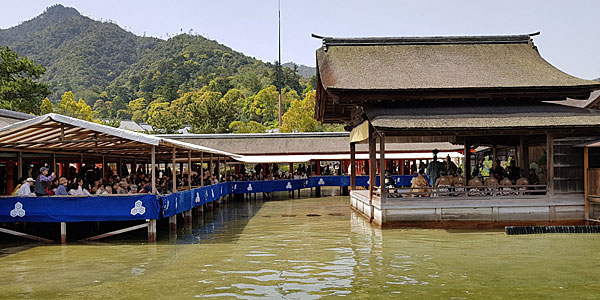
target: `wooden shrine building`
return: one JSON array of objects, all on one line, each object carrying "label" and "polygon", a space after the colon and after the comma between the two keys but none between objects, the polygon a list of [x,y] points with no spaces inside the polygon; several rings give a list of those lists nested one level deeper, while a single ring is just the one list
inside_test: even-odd
[{"label": "wooden shrine building", "polygon": [[[378,226],[491,227],[517,224],[580,223],[585,220],[583,147],[575,147],[600,135],[600,113],[583,108],[555,104],[547,101],[584,100],[589,98],[591,92],[600,88],[600,83],[573,77],[557,69],[541,57],[530,35],[492,36],[360,38],[339,38],[321,37],[323,44],[316,52],[317,66],[316,118],[325,123],[345,123],[350,134],[350,149],[353,154],[357,143],[368,143],[372,170],[369,191],[352,189],[351,206]],[[513,149],[518,167],[526,171],[532,161],[529,156],[535,154],[540,157],[541,184],[528,186],[428,188],[427,193],[415,193],[407,189],[376,187],[376,153],[379,148],[380,169],[385,170],[386,143],[447,142],[464,146],[466,156],[464,168],[467,181],[480,162],[471,158],[471,150],[478,146]],[[380,181],[384,181],[384,172],[380,172]]]}]

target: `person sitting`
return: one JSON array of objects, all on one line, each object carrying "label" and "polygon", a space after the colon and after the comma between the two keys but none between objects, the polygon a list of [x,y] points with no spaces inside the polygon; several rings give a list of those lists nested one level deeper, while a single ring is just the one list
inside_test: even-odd
[{"label": "person sitting", "polygon": [[13,190],[13,193],[12,191],[11,196],[18,196],[19,189],[27,182],[25,177],[22,177],[18,179],[18,183]]},{"label": "person sitting", "polygon": [[27,178],[24,182],[19,188],[17,192],[17,196],[24,197],[34,197],[37,195],[31,191],[31,187],[34,185],[35,181],[33,178]]},{"label": "person sitting", "polygon": [[425,193],[429,190],[424,188],[429,186],[427,179],[423,176],[424,172],[424,169],[419,169],[418,175],[417,176],[413,178],[410,191],[412,193],[424,193],[422,194],[413,195],[413,196],[420,197],[428,197],[431,196],[427,193]]},{"label": "person sitting", "polygon": [[497,174],[493,168],[491,171],[490,169],[490,176],[484,181],[484,185],[489,192],[488,191],[488,195],[494,195],[499,185],[499,182],[496,176],[497,176]]},{"label": "person sitting", "polygon": [[537,175],[535,170],[534,169],[530,169],[529,171],[528,180],[530,185],[538,185],[540,181],[538,176]]},{"label": "person sitting", "polygon": [[521,195],[522,195],[529,194],[521,191],[527,190],[527,186],[529,185],[529,179],[525,176],[527,175],[524,170],[521,170],[520,175],[522,176],[517,180],[515,185],[517,185]]},{"label": "person sitting", "polygon": [[441,196],[448,196],[449,191],[452,184],[452,182],[447,173],[446,170],[441,170],[440,173],[440,177],[438,177],[436,181],[434,186],[435,186],[440,194],[438,195]]},{"label": "person sitting", "polygon": [[89,191],[85,188],[84,187],[84,182],[82,178],[79,178],[74,184],[73,182],[72,188],[69,192],[70,195],[83,196],[88,196],[90,195]]},{"label": "person sitting", "polygon": [[126,181],[122,181],[118,184],[117,193],[118,194],[128,194],[127,188],[128,186]]},{"label": "person sitting", "polygon": [[474,169],[472,174],[472,178],[468,181],[469,191],[469,195],[472,196],[479,196],[483,194],[481,193],[480,193],[482,186],[483,188],[483,183],[481,179],[481,177],[477,169]]},{"label": "person sitting", "polygon": [[458,168],[456,172],[457,174],[452,179],[452,183],[451,183],[454,188],[454,191],[458,193],[455,195],[462,194],[464,195],[465,190],[464,186],[466,185],[466,180],[462,174],[463,173],[461,168]]},{"label": "person sitting", "polygon": [[68,195],[66,187],[68,183],[67,179],[64,177],[60,177],[59,182],[59,184],[56,190],[55,195]]},{"label": "person sitting", "polygon": [[512,194],[511,191],[513,191],[513,188],[511,187],[513,184],[510,178],[509,177],[505,177],[500,181],[499,185],[500,185],[502,190],[506,192],[500,193],[503,195],[508,195]]},{"label": "person sitting", "polygon": [[101,195],[108,195],[113,194],[113,190],[111,186],[112,185],[106,185],[105,188],[105,190],[103,194]]}]

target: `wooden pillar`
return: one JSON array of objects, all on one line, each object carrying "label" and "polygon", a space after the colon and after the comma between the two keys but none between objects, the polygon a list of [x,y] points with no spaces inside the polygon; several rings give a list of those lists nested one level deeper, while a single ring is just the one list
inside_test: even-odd
[{"label": "wooden pillar", "polygon": [[316,162],[315,166],[316,170],[315,174],[317,175],[321,175],[321,171],[320,160],[316,160],[315,162]]},{"label": "wooden pillar", "polygon": [[202,188],[204,185],[204,171],[203,156],[203,152],[201,152],[200,155],[201,165],[200,167],[201,171],[200,169],[201,177],[201,184],[200,184]]},{"label": "wooden pillar", "polygon": [[547,153],[546,157],[547,163],[547,181],[548,195],[553,196],[554,196],[554,165],[553,160],[554,162],[553,136],[550,132],[547,135]]},{"label": "wooden pillar", "polygon": [[121,157],[119,157],[118,164],[117,169],[118,167],[118,171],[117,173],[120,179],[122,176],[122,161]]},{"label": "wooden pillar", "polygon": [[371,126],[369,129],[369,199],[372,200],[374,192],[374,187],[376,183],[376,168],[377,170],[376,161],[376,143],[374,131]]},{"label": "wooden pillar", "polygon": [[60,222],[61,236],[61,244],[66,244],[67,242],[67,235],[66,222]]},{"label": "wooden pillar", "polygon": [[521,135],[519,137],[518,156],[518,167],[524,170],[527,170],[526,166],[525,153],[524,155],[525,149],[525,145],[524,147],[525,140],[525,136]]},{"label": "wooden pillar", "polygon": [[148,242],[151,243],[156,242],[157,237],[156,234],[156,228],[157,220],[155,219],[152,219],[148,220]]},{"label": "wooden pillar", "polygon": [[589,148],[585,146],[584,151],[584,194],[585,204],[584,213],[586,221],[586,225],[587,223],[588,225],[590,217],[589,208],[588,196],[589,194],[588,170],[589,166]]},{"label": "wooden pillar", "polygon": [[156,146],[153,145],[151,149],[151,171],[152,177],[151,175],[152,181],[152,185],[151,183],[152,188],[152,192],[153,194],[157,194],[156,179],[157,179],[156,168]]},{"label": "wooden pillar", "polygon": [[175,170],[176,162],[176,147],[173,147],[172,154],[172,164],[173,168],[172,169],[172,193],[176,193],[177,191],[177,187],[176,168]]},{"label": "wooden pillar", "polygon": [[[213,155],[211,152],[210,159],[208,168],[209,170],[209,179],[210,181],[210,177],[214,176],[213,165]],[[212,181],[211,180],[210,185],[212,185]]]},{"label": "wooden pillar", "polygon": [[216,175],[216,179],[220,182],[221,182],[220,173],[221,175],[221,158],[219,155],[217,158],[216,172],[217,171]]},{"label": "wooden pillar", "polygon": [[188,168],[188,190],[191,190],[192,188],[191,177],[192,167],[191,154],[191,150],[189,150],[188,153],[188,162],[187,160]]},{"label": "wooden pillar", "polygon": [[356,190],[356,145],[353,141],[350,144],[350,180],[351,190]]},{"label": "wooden pillar", "polygon": [[467,183],[471,178],[471,146],[468,137],[465,137],[464,150],[464,163],[465,169],[463,173],[464,173],[465,179]]},{"label": "wooden pillar", "polygon": [[293,168],[293,163],[291,162],[290,161],[289,166],[290,174],[293,174],[293,170],[294,166]]},{"label": "wooden pillar", "polygon": [[[23,169],[22,154],[22,153],[20,150],[18,153],[17,171],[17,176],[19,179],[23,177],[23,172],[22,174]],[[21,183],[20,181],[19,183]],[[9,190],[8,192],[10,192]]]},{"label": "wooden pillar", "polygon": [[385,157],[385,135],[382,131],[379,135],[380,137],[380,192],[381,190],[380,197],[380,203],[384,203],[387,197],[387,191],[385,183],[386,164]]}]

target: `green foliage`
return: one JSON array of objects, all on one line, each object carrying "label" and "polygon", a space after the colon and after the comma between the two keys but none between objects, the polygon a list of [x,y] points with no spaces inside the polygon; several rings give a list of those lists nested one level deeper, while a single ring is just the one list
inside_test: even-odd
[{"label": "green foliage", "polygon": [[39,113],[39,109],[43,98],[49,94],[47,85],[36,81],[46,70],[40,65],[34,65],[33,61],[25,57],[19,58],[17,54],[7,47],[0,47],[0,108],[18,111],[26,113]]},{"label": "green foliage", "polygon": [[315,92],[308,92],[303,100],[293,100],[290,108],[282,117],[282,122],[283,122],[281,130],[283,132],[291,132],[295,131],[302,132],[309,132],[320,131],[320,123],[314,118],[315,100]]},{"label": "green foliage", "polygon": [[170,104],[167,102],[161,102],[161,100],[155,100],[148,105],[148,118],[147,122],[153,127],[154,133],[174,134],[182,127],[182,123],[170,109]]},{"label": "green foliage", "polygon": [[128,107],[132,120],[136,122],[141,123],[146,122],[148,117],[147,114],[148,103],[147,102],[144,98],[139,98],[129,102]]},{"label": "green foliage", "polygon": [[265,126],[255,121],[250,121],[246,123],[239,121],[233,121],[229,126],[230,130],[234,133],[264,133],[267,129]]},{"label": "green foliage", "polygon": [[[94,113],[91,107],[82,99],[78,99],[80,100],[75,102],[73,92],[69,91],[63,94],[60,101],[55,108],[56,113],[92,122],[94,119]],[[49,107],[46,102],[45,109]]]},{"label": "green foliage", "polygon": [[[29,77],[48,82],[51,91],[40,91],[33,101],[16,100],[17,105],[9,106],[0,92],[0,105],[12,109],[20,105],[19,111],[32,112],[56,112],[88,120],[99,118],[103,123],[115,125],[122,119],[131,119],[137,123],[147,122],[155,128],[156,132],[175,133],[184,125],[190,125],[192,132],[207,133],[234,132],[259,132],[278,127],[278,95],[277,91],[278,75],[276,64],[266,63],[238,52],[226,46],[200,36],[188,34],[176,35],[166,40],[136,36],[113,23],[96,21],[80,15],[75,9],[56,5],[49,8],[40,16],[15,27],[0,31],[0,44],[11,45],[19,54],[26,55],[49,68],[45,75],[41,66],[35,66],[29,61],[26,65],[36,71]],[[307,78],[311,70],[304,70],[305,77],[298,76],[298,67],[291,63],[290,67],[283,67],[281,77],[283,85],[282,113],[292,110],[287,116],[305,116],[309,108],[306,99],[302,101],[300,95],[310,94],[316,83],[316,77]],[[295,122],[287,121],[290,130],[323,130],[323,126],[315,126],[306,120]],[[50,93],[49,100],[40,101]],[[1,92],[5,85],[0,84]]]},{"label": "green foliage", "polygon": [[52,113],[55,111],[55,107],[53,103],[47,98],[45,98],[42,102],[42,103],[40,107],[40,114],[42,115],[50,113]]},{"label": "green foliage", "polygon": [[191,127],[191,133],[224,133],[231,132],[230,129],[229,124],[235,120],[238,114],[236,108],[235,103],[222,98],[220,93],[216,92],[205,92],[200,98],[189,106],[190,114],[189,124]]}]

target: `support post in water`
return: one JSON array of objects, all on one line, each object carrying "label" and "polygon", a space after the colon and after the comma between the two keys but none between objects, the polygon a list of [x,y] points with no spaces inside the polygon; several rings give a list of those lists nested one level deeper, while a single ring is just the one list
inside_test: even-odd
[{"label": "support post in water", "polygon": [[156,242],[157,238],[156,229],[157,220],[155,219],[152,219],[148,220],[148,242],[151,243],[152,243]]},{"label": "support post in water", "polygon": [[60,223],[61,233],[61,244],[66,244],[67,242],[67,235],[66,222],[62,222]]},{"label": "support post in water", "polygon": [[386,199],[387,195],[387,192],[385,180],[386,171],[385,152],[385,136],[383,132],[382,132],[378,135],[380,135],[380,203],[384,203]]}]

